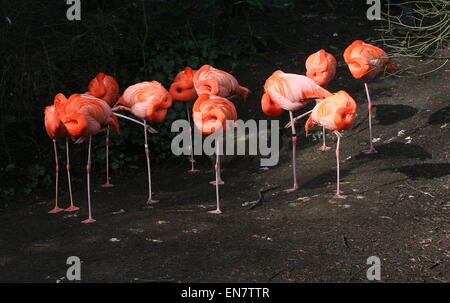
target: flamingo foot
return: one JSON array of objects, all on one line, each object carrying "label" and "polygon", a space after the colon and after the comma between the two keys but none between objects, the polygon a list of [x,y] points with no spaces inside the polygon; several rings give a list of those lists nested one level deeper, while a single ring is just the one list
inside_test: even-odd
[{"label": "flamingo foot", "polygon": [[342,195],[337,193],[334,195],[334,198],[341,199],[345,199],[348,197],[346,195]]},{"label": "flamingo foot", "polygon": [[82,223],[86,224],[96,222],[96,220],[91,217],[89,217],[89,218],[81,222]]},{"label": "flamingo foot", "polygon": [[218,208],[217,209],[212,211],[208,211],[208,213],[215,214],[222,214],[221,210]]},{"label": "flamingo foot", "polygon": [[193,168],[192,168],[186,172],[191,173],[195,173],[200,171],[200,170]]},{"label": "flamingo foot", "polygon": [[[218,182],[219,185],[223,185],[224,183],[225,182],[221,179],[219,179]],[[216,185],[216,181],[215,180],[208,183],[210,183],[210,184],[215,186]]]},{"label": "flamingo foot", "polygon": [[320,151],[327,151],[331,149],[332,148],[325,145],[323,145],[317,149]]},{"label": "flamingo foot", "polygon": [[57,213],[62,211],[65,209],[60,208],[55,206],[52,210],[48,211],[48,213]]},{"label": "flamingo foot", "polygon": [[150,198],[149,197],[146,203],[147,204],[155,204],[159,202],[159,200],[154,200]]},{"label": "flamingo foot", "polygon": [[362,153],[367,154],[375,154],[379,152],[373,147],[369,148],[371,149],[362,150]]},{"label": "flamingo foot", "polygon": [[285,190],[283,191],[288,193],[296,191],[298,189],[298,185],[294,185],[294,186],[295,187],[288,189]]},{"label": "flamingo foot", "polygon": [[101,187],[106,188],[114,187],[114,185],[108,182],[106,183],[101,185]]},{"label": "flamingo foot", "polygon": [[79,207],[77,207],[73,205],[71,205],[71,206],[65,209],[64,210],[64,211],[69,212],[79,210]]}]

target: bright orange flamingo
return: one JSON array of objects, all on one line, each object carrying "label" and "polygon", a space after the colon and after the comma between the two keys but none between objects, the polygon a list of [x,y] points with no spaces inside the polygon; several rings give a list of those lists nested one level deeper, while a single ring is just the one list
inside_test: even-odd
[{"label": "bright orange flamingo", "polygon": [[340,188],[339,154],[340,140],[342,135],[340,131],[346,130],[351,128],[356,115],[356,103],[353,98],[344,91],[339,91],[339,92],[323,100],[316,105],[305,125],[306,135],[308,135],[309,127],[317,124],[322,126],[335,133],[337,137],[336,155],[337,167],[337,188],[335,198],[345,198],[346,196],[341,195]]},{"label": "bright orange flamingo", "polygon": [[189,124],[190,129],[190,133],[191,165],[191,169],[187,172],[198,172],[199,170],[195,168],[194,152],[192,140],[192,131],[190,115],[190,111],[189,107],[188,102],[193,101],[198,97],[193,82],[193,78],[196,71],[188,66],[182,71],[178,73],[170,87],[169,92],[174,100],[184,102],[186,110],[187,117]]},{"label": "bright orange flamingo", "polygon": [[[194,104],[193,109],[193,118],[195,126],[205,135],[209,135],[218,132],[226,131],[227,125],[227,121],[236,121],[237,117],[237,112],[233,103],[227,99],[217,96],[211,96],[204,94],[199,96],[199,97]],[[220,147],[219,145],[220,139],[216,137],[216,161],[215,168],[216,178],[215,182],[216,190],[216,210],[210,211],[208,213],[217,214],[221,214],[219,198],[220,159]]]},{"label": "bright orange flamingo", "polygon": [[305,106],[308,101],[326,98],[332,94],[318,85],[311,79],[305,76],[295,74],[285,73],[280,70],[276,70],[266,81],[264,87],[264,93],[261,100],[263,112],[267,115],[273,117],[282,114],[283,110],[287,110],[289,111],[291,123],[289,125],[292,130],[292,161],[294,184],[292,188],[285,191],[290,192],[298,189],[296,170],[296,159],[295,155],[297,138],[295,127],[295,120],[292,112]]},{"label": "bright orange flamingo", "polygon": [[[307,69],[306,76],[307,76],[315,81],[318,85],[323,86],[327,85],[333,78],[335,74],[336,70],[336,60],[332,54],[328,53],[323,49],[322,49],[308,56],[305,64]],[[330,149],[330,147],[326,146],[326,134],[324,126],[323,129],[323,143],[319,150],[326,151]]]},{"label": "bright orange flamingo", "polygon": [[[88,92],[85,94],[89,94],[105,101],[112,108],[115,104],[119,96],[119,86],[115,78],[100,72],[95,78],[91,80],[88,86]],[[106,183],[100,186],[104,187],[111,187],[114,185],[110,183],[109,170],[109,127],[107,127],[106,132],[106,140],[105,144],[106,148]]]},{"label": "bright orange flamingo", "polygon": [[141,82],[128,87],[118,101],[121,105],[115,107],[114,110],[125,110],[129,111],[139,118],[143,120],[144,129],[145,151],[147,162],[149,195],[147,201],[148,204],[155,203],[159,200],[152,200],[151,180],[150,161],[147,134],[147,120],[157,122],[161,122],[165,118],[168,109],[172,104],[172,98],[168,91],[157,81],[153,81],[149,82]]},{"label": "bright orange flamingo", "polygon": [[368,100],[369,122],[369,136],[370,148],[362,152],[366,154],[372,154],[377,152],[373,145],[372,128],[372,103],[369,92],[367,81],[373,79],[380,72],[386,69],[391,72],[397,71],[397,66],[391,61],[383,50],[375,46],[365,43],[360,40],[356,40],[349,46],[347,48],[344,53],[344,59],[355,79],[363,79]]},{"label": "bright orange flamingo", "polygon": [[235,77],[228,73],[221,70],[215,68],[209,65],[204,65],[199,69],[198,69],[194,75],[193,81],[195,89],[198,95],[206,94],[219,96],[225,98],[231,98],[237,95],[241,96],[246,101],[249,92],[248,88],[239,85],[239,84]]},{"label": "bright orange flamingo", "polygon": [[86,167],[87,177],[87,187],[88,205],[89,217],[81,223],[91,223],[96,221],[92,216],[91,206],[90,185],[91,159],[91,148],[92,136],[99,132],[108,126],[112,126],[119,134],[119,125],[116,117],[112,112],[111,108],[106,102],[91,95],[85,94],[73,94],[67,100],[63,94],[57,94],[58,99],[55,102],[55,108],[60,113],[60,117],[70,137],[78,143],[84,142],[87,138],[89,139],[88,152],[88,158]]},{"label": "bright orange flamingo", "polygon": [[[63,211],[74,211],[79,209],[78,207],[74,206],[72,193],[71,182],[70,168],[69,149],[68,141],[69,135],[65,126],[62,122],[56,110],[54,104],[45,108],[44,116],[45,128],[47,133],[53,142],[55,158],[56,183],[55,198],[55,205],[53,209],[48,212],[51,213],[56,213],[64,210],[58,206],[58,190],[59,168],[59,164],[57,148],[56,140],[62,138],[66,138],[66,167],[68,179],[69,188],[70,206]],[[59,98],[59,94],[55,98]]]}]

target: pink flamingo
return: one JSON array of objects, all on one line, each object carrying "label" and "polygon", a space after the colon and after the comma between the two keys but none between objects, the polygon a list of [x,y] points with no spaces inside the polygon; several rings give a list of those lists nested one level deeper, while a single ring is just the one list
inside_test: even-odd
[{"label": "pink flamingo", "polygon": [[346,130],[351,128],[356,115],[356,103],[353,98],[344,91],[339,91],[339,92],[323,100],[316,105],[305,125],[306,135],[308,135],[309,127],[316,124],[321,125],[326,128],[335,133],[337,137],[336,155],[337,167],[337,186],[335,198],[346,198],[346,196],[341,195],[340,188],[339,151],[341,134],[340,131]]},{"label": "pink flamingo", "polygon": [[[119,96],[119,86],[115,78],[100,72],[95,78],[91,80],[88,86],[88,90],[86,93],[103,100],[112,108],[115,104]],[[106,132],[105,146],[106,150],[106,183],[100,186],[104,187],[113,187],[114,185],[110,183],[109,168],[109,134],[111,128],[107,127]]]},{"label": "pink flamingo", "polygon": [[123,105],[115,106],[114,110],[125,110],[129,111],[139,118],[143,119],[144,131],[144,145],[147,162],[148,180],[148,185],[149,195],[147,200],[147,204],[156,203],[159,201],[152,199],[150,162],[147,134],[147,120],[158,122],[163,121],[167,113],[168,108],[172,105],[172,98],[168,91],[157,81],[153,81],[149,82],[143,82],[135,84],[127,88],[117,102]]},{"label": "pink flamingo", "polygon": [[[59,168],[59,164],[57,148],[56,140],[62,138],[66,138],[66,166],[68,181],[69,188],[70,206],[63,211],[74,211],[79,209],[78,207],[74,206],[72,193],[71,182],[70,167],[69,150],[68,139],[69,135],[65,126],[61,121],[58,113],[55,108],[56,105],[46,106],[44,114],[45,115],[44,119],[46,131],[49,136],[53,141],[55,160],[55,169],[56,173],[55,188],[56,186],[55,195],[55,205],[53,209],[48,212],[51,213],[57,213],[64,210],[58,206],[58,190]],[[55,95],[55,101],[59,96],[60,95]]]},{"label": "pink flamingo", "polygon": [[285,190],[288,192],[292,192],[298,189],[296,169],[296,156],[295,156],[297,137],[295,127],[295,120],[292,112],[305,106],[307,102],[316,99],[322,99],[332,94],[318,85],[311,79],[305,76],[301,75],[286,73],[280,70],[276,70],[266,81],[264,87],[264,93],[261,100],[263,112],[267,115],[273,117],[281,114],[284,110],[288,110],[289,112],[291,122],[287,125],[291,127],[292,133],[292,163],[294,183],[293,188]]},{"label": "pink flamingo", "polygon": [[[322,49],[308,56],[305,64],[307,69],[306,76],[307,76],[315,81],[318,85],[323,86],[327,85],[333,78],[335,74],[336,70],[336,60],[332,54],[328,53],[323,49]],[[330,149],[330,147],[326,146],[326,136],[325,127],[323,127],[323,143],[321,147],[319,147],[319,151],[326,151]]]},{"label": "pink flamingo", "polygon": [[[199,96],[204,94],[226,98],[232,98],[239,95],[245,101],[247,98],[250,91],[249,89],[240,85],[234,76],[226,72],[213,67],[210,65],[204,65],[198,69],[194,75],[193,82],[195,90]],[[224,181],[221,177],[220,160],[218,163],[219,168],[218,170],[219,174],[217,180],[211,181],[210,184],[215,185],[219,181],[219,185],[223,185]]]},{"label": "pink flamingo", "polygon": [[346,49],[343,56],[345,61],[348,65],[350,71],[354,78],[364,80],[364,83],[368,101],[369,121],[369,141],[370,145],[369,149],[361,151],[366,154],[372,154],[377,152],[373,145],[372,126],[372,103],[369,92],[367,81],[373,79],[380,72],[386,69],[391,72],[397,71],[397,66],[391,61],[383,50],[375,46],[365,43],[361,40],[356,40]]},{"label": "pink flamingo", "polygon": [[55,102],[55,107],[57,111],[61,113],[60,117],[71,138],[77,139],[75,143],[83,143],[87,138],[89,139],[88,152],[88,158],[86,167],[87,177],[87,187],[88,205],[89,217],[81,223],[91,223],[96,221],[92,216],[91,206],[90,183],[91,161],[91,148],[92,136],[108,126],[112,126],[119,134],[119,125],[116,117],[109,106],[106,102],[91,95],[85,94],[73,94],[67,100],[63,94],[57,94],[58,102]]},{"label": "pink flamingo", "polygon": [[198,97],[193,82],[193,78],[196,71],[188,66],[182,71],[178,73],[170,87],[169,92],[174,100],[180,101],[184,103],[189,124],[190,141],[191,157],[191,169],[187,172],[192,173],[200,171],[195,168],[194,151],[192,139],[192,131],[190,115],[190,111],[188,102],[194,101]]},{"label": "pink flamingo", "polygon": [[[226,131],[227,121],[236,121],[237,117],[237,112],[233,103],[226,99],[218,96],[211,96],[204,94],[199,96],[199,97],[194,104],[193,109],[193,118],[195,126],[205,135],[209,135],[219,131]],[[219,198],[219,188],[220,166],[220,147],[219,145],[220,139],[216,139],[216,162],[215,166],[216,180],[215,184],[216,190],[216,210],[211,211],[208,213],[217,214],[221,214]]]}]

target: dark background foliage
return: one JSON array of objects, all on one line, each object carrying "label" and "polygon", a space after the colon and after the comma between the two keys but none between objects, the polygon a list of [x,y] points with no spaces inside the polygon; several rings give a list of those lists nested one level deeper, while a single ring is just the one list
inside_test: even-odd
[{"label": "dark background foliage", "polygon": [[[100,71],[115,76],[121,87],[121,91],[130,85],[141,81],[158,80],[167,88],[176,73],[188,65],[196,68],[204,64],[214,64],[222,60],[229,60],[231,69],[236,66],[239,55],[261,52],[270,44],[276,44],[277,40],[271,33],[264,30],[264,16],[268,10],[288,10],[294,3],[288,0],[254,1],[240,1],[210,0],[194,1],[172,0],[167,1],[149,0],[122,1],[112,0],[81,1],[81,21],[68,21],[66,17],[68,6],[65,1],[23,1],[1,0],[0,56],[2,63],[0,78],[0,140],[1,198],[29,194],[37,188],[50,186],[53,179],[53,149],[43,126],[43,113],[45,106],[52,104],[54,95],[61,92],[67,95],[86,91],[88,82]],[[111,166],[116,172],[126,165],[131,165],[142,152],[142,128],[131,126],[122,128],[121,136],[111,135]],[[164,122],[153,126],[159,131],[159,135],[150,137],[153,157],[158,160],[172,157],[169,149],[171,136],[170,125],[172,121],[185,117],[183,105],[175,101]],[[95,139],[96,151],[93,164],[103,170],[104,154],[102,150],[104,143],[102,135]],[[85,156],[85,146],[72,148],[72,162],[82,162]],[[60,142],[60,158],[64,159],[64,142]],[[81,171],[84,166],[78,165],[73,169]],[[16,180],[24,180],[20,185]]]}]

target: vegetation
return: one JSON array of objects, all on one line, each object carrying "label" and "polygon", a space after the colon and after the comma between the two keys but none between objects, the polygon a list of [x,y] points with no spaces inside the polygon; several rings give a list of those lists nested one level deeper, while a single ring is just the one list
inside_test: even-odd
[{"label": "vegetation", "polygon": [[448,55],[442,55],[442,51],[444,47],[449,45],[450,39],[450,0],[415,0],[413,1],[406,1],[390,3],[386,6],[387,9],[384,14],[385,21],[380,29],[382,36],[382,40],[387,48],[391,51],[393,57],[404,57],[437,60],[444,60],[441,64],[427,72],[431,72],[444,66],[450,58]]},{"label": "vegetation", "polygon": [[[260,1],[255,0],[241,1],[211,0],[192,1],[176,0],[138,0],[128,1],[110,0],[82,1],[81,21],[67,21],[66,15],[67,6],[64,1],[20,1],[4,0],[0,9],[3,24],[0,28],[0,57],[3,61],[0,78],[0,111],[1,115],[0,134],[0,164],[1,180],[0,197],[28,194],[40,186],[47,186],[53,176],[53,160],[51,143],[45,132],[43,124],[43,109],[53,102],[53,96],[60,92],[68,95],[85,91],[89,80],[100,71],[116,76],[122,89],[139,81],[150,80],[160,81],[167,89],[176,73],[187,65],[197,68],[202,64],[215,64],[223,59],[233,62],[240,56],[264,50],[269,40],[277,41],[270,35],[253,27],[254,20],[261,19],[267,9],[286,9],[293,5],[293,1],[284,0]],[[113,169],[119,169],[138,158],[137,154],[142,153],[142,132],[140,127],[130,125],[123,128],[120,137],[112,135],[111,160]],[[170,158],[170,125],[173,120],[185,117],[183,105],[175,102],[163,123],[153,126],[161,133],[150,137],[152,153],[159,158]],[[96,148],[94,165],[102,169],[104,156],[103,149],[104,139],[95,138]],[[84,160],[85,154],[84,147],[72,148],[73,162]],[[13,182],[18,179],[27,180],[26,188]],[[60,160],[64,163],[64,146],[60,143]],[[81,164],[75,170],[83,171]]]}]

